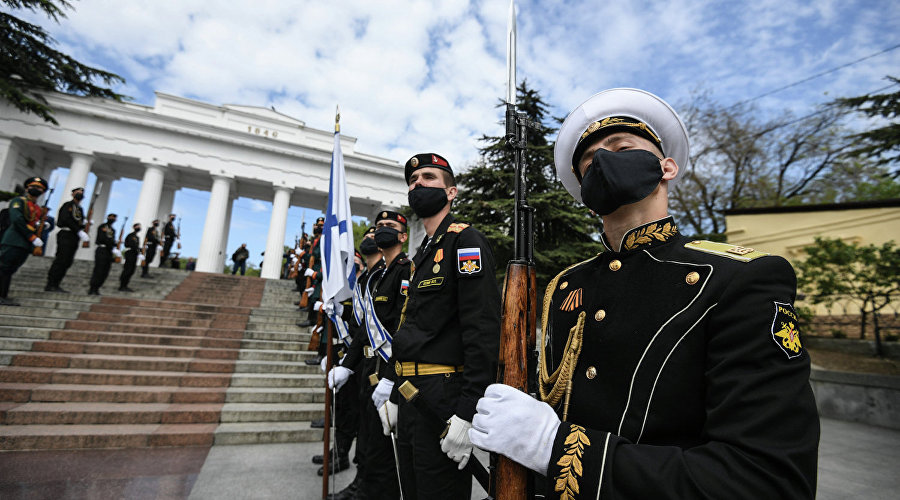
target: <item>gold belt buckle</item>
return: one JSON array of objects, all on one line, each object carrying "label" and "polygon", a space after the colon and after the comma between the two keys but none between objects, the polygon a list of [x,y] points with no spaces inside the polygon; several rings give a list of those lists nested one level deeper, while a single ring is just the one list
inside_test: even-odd
[{"label": "gold belt buckle", "polygon": [[395,369],[396,373],[399,377],[404,375],[403,371],[402,362],[398,361],[396,362],[395,363]]}]

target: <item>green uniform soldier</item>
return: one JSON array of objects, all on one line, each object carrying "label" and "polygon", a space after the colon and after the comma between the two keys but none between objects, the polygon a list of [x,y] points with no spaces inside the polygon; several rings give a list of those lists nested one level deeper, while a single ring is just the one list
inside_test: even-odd
[{"label": "green uniform soldier", "polygon": [[84,196],[84,188],[78,187],[71,190],[73,199],[65,203],[60,207],[56,223],[59,229],[56,236],[57,240],[57,245],[55,258],[48,271],[47,280],[45,291],[52,291],[64,293],[69,293],[59,286],[72,264],[80,242],[89,241],[89,237],[85,231],[84,213],[80,203]]},{"label": "green uniform soldier", "polygon": [[18,306],[19,302],[9,299],[8,294],[13,274],[18,270],[35,248],[43,247],[43,242],[37,234],[41,219],[45,214],[44,209],[37,204],[37,199],[49,188],[46,180],[40,177],[30,177],[24,183],[26,194],[12,199],[8,207],[10,222],[9,228],[4,232],[0,245],[0,305]]},{"label": "green uniform soldier", "polygon": [[539,386],[542,402],[503,384],[491,385],[479,402],[470,436],[475,446],[506,456],[547,477],[546,498],[584,499],[705,498],[815,498],[819,420],[809,380],[810,360],[801,343],[793,303],[796,292],[794,271],[786,260],[745,247],[695,240],[682,235],[668,211],[668,194],[679,173],[687,169],[689,154],[687,130],[673,109],[655,95],[637,89],[612,89],[595,95],[572,112],[561,126],[554,153],[558,176],[573,197],[603,218],[602,252],[564,270],[551,281],[545,294],[540,341]]}]

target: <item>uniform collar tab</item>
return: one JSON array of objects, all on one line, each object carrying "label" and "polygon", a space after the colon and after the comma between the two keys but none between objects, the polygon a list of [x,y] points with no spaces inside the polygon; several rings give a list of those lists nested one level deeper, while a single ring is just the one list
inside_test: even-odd
[{"label": "uniform collar tab", "polygon": [[[621,252],[628,252],[657,246],[665,243],[679,234],[677,227],[672,216],[667,217],[646,223],[631,229],[624,234],[621,243]],[[601,241],[608,251],[614,251],[612,246],[608,240],[607,236],[604,232],[601,236]]]}]

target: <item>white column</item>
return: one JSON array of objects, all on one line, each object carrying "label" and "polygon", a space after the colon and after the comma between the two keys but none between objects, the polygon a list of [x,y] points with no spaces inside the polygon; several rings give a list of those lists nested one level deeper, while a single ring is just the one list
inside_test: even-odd
[{"label": "white column", "polygon": [[293,189],[276,185],[265,252],[261,273],[261,277],[271,279],[278,279],[280,275],[288,211]]},{"label": "white column", "polygon": [[224,269],[229,250],[231,250],[227,247],[228,241],[234,200],[234,196],[229,196],[227,203],[226,215],[219,248],[221,249],[217,263],[217,269]]},{"label": "white column", "polygon": [[201,242],[196,264],[196,271],[221,273],[222,269],[217,266],[221,249],[221,242],[231,185],[233,180],[227,176],[213,175],[213,180],[208,208],[204,225]]},{"label": "white column", "polygon": [[131,225],[135,223],[141,223],[141,238],[143,242],[143,234],[156,216],[158,209],[164,181],[165,173],[165,168],[161,165],[149,163],[144,163],[145,170],[138,200],[133,217],[129,222],[128,232],[131,232]]},{"label": "white column", "polygon": [[64,189],[61,191],[60,196],[61,203],[71,200],[71,190],[78,187],[84,188],[87,182],[89,173],[94,160],[92,155],[81,153],[71,153],[72,159],[69,169],[69,173],[67,177]]},{"label": "white column", "polygon": [[[89,248],[83,248],[79,247],[76,253],[76,259],[85,260],[93,260],[96,246],[95,244],[98,227],[102,224],[106,222],[106,212],[114,179],[112,176],[97,174],[97,180],[98,186],[102,181],[102,187],[94,205],[91,225],[89,233],[90,238],[90,244]],[[87,206],[83,207],[87,218],[90,201],[87,199]]]},{"label": "white column", "polygon": [[11,138],[4,137],[0,137],[0,190],[12,192],[16,184],[21,182],[25,179],[19,180],[15,179],[16,162],[18,157],[18,149]]}]

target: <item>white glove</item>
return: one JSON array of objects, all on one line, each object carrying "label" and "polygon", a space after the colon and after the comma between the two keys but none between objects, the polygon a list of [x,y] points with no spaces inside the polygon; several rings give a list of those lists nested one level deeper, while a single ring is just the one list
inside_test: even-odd
[{"label": "white glove", "polygon": [[313,276],[314,272],[312,269],[308,268],[304,271],[304,275],[305,277],[309,277]]},{"label": "white glove", "polygon": [[38,248],[43,246],[44,243],[43,242],[40,238],[35,238],[32,242],[33,246]]},{"label": "white glove", "polygon": [[137,257],[137,260],[138,264],[142,263],[145,259],[144,255],[139,253]]},{"label": "white glove", "polygon": [[115,256],[120,258],[122,257],[122,253],[120,249],[116,248],[113,248],[112,252]]},{"label": "white glove", "polygon": [[440,440],[441,450],[450,458],[459,464],[458,469],[460,470],[464,469],[470,457],[473,450],[473,445],[468,435],[469,431],[472,427],[471,423],[460,418],[455,414],[449,419],[450,426],[445,437]]},{"label": "white glove", "polygon": [[314,287],[311,287],[304,290],[304,292],[308,294],[308,295],[313,293],[314,291]]},{"label": "white glove", "polygon": [[320,310],[323,305],[323,302],[321,301],[315,301],[313,309],[316,311]]},{"label": "white glove", "polygon": [[346,367],[340,366],[335,366],[330,371],[327,377],[328,379],[328,387],[337,391],[347,382],[349,378],[354,372]]},{"label": "white glove", "polygon": [[[526,467],[546,476],[553,444],[560,422],[554,410],[544,402],[539,401],[520,391],[504,384],[492,384],[487,388],[483,397],[478,401],[471,429],[468,434],[472,444],[486,451],[501,454]],[[528,428],[528,432],[521,431]]]},{"label": "white glove", "polygon": [[320,363],[320,368],[323,373],[326,372],[327,364],[327,357],[323,357]]},{"label": "white glove", "polygon": [[377,410],[382,423],[382,429],[385,436],[389,436],[392,431],[396,432],[398,409],[398,405],[389,401],[388,401]]},{"label": "white glove", "polygon": [[89,241],[90,239],[89,235],[84,231],[80,230],[77,234],[80,240],[83,242]]},{"label": "white glove", "polygon": [[381,378],[372,395],[372,399],[376,408],[379,408],[387,402],[393,388],[394,382],[385,378]]}]

